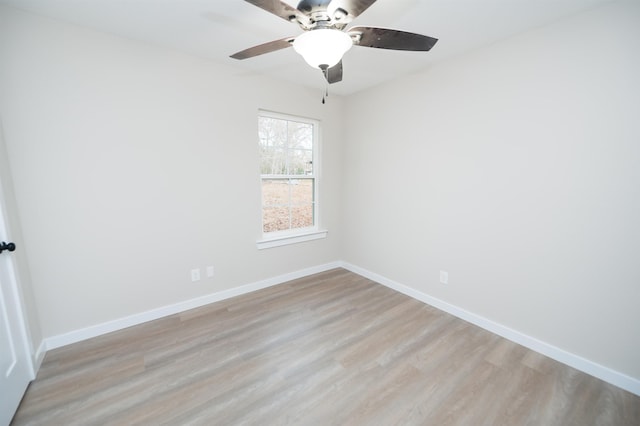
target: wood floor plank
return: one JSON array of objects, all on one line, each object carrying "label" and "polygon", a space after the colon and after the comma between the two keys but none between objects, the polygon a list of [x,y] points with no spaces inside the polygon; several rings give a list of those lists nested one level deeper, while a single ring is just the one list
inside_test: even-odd
[{"label": "wood floor plank", "polygon": [[82,425],[164,424],[173,425],[489,425],[640,425],[640,397],[599,380],[348,271],[335,269],[105,335],[48,352],[35,381],[30,385],[13,420],[14,425]]}]

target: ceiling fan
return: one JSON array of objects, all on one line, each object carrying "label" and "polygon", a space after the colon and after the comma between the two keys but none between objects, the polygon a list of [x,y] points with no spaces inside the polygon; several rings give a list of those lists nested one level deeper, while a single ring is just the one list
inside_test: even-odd
[{"label": "ceiling fan", "polygon": [[235,59],[245,59],[287,48],[292,46],[312,67],[320,69],[329,84],[342,81],[343,70],[342,57],[353,45],[376,48],[411,51],[429,51],[438,40],[427,36],[393,29],[359,26],[353,27],[345,31],[347,25],[372,5],[377,0],[301,0],[296,8],[280,0],[244,0],[283,19],[299,25],[305,32],[296,37],[289,37],[269,42],[246,49],[230,56]]}]

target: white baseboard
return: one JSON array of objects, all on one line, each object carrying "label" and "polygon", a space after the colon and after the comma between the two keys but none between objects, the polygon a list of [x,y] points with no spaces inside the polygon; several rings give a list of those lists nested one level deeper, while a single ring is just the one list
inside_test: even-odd
[{"label": "white baseboard", "polygon": [[[43,361],[46,354],[46,340],[43,339],[37,349],[34,355],[33,356],[33,360],[34,372],[40,371],[39,370],[41,365]],[[35,377],[35,373],[34,374]]]},{"label": "white baseboard", "polygon": [[348,270],[441,310],[507,339],[576,369],[640,396],[640,380],[626,375],[566,351],[527,335],[458,307],[372,272],[357,266],[343,262],[339,265]]},{"label": "white baseboard", "polygon": [[[241,286],[192,299],[114,320],[66,333],[46,338],[40,346],[37,353],[42,353],[42,359],[46,351],[64,346],[115,331],[199,307],[212,303],[248,293],[321,272],[340,267],[342,262],[333,262],[281,275]],[[38,363],[36,370],[40,367]]]}]

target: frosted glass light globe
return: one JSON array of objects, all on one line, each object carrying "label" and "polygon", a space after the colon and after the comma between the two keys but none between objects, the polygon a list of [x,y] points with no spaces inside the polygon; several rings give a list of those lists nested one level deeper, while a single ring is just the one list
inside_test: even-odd
[{"label": "frosted glass light globe", "polygon": [[322,28],[308,31],[302,34],[295,39],[293,43],[294,50],[302,56],[309,65],[315,68],[320,68],[321,65],[325,65],[330,68],[337,64],[341,60],[343,55],[350,49],[353,44],[351,37],[344,32],[336,29]]}]

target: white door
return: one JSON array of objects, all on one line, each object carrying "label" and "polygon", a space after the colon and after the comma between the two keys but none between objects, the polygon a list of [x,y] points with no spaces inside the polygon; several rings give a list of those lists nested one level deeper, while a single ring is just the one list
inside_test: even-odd
[{"label": "white door", "polygon": [[4,248],[0,254],[0,426],[9,424],[33,375],[33,368],[30,358],[20,296],[15,272],[14,255],[9,249],[14,248],[9,245],[8,234],[2,189],[0,184],[0,248]]}]

